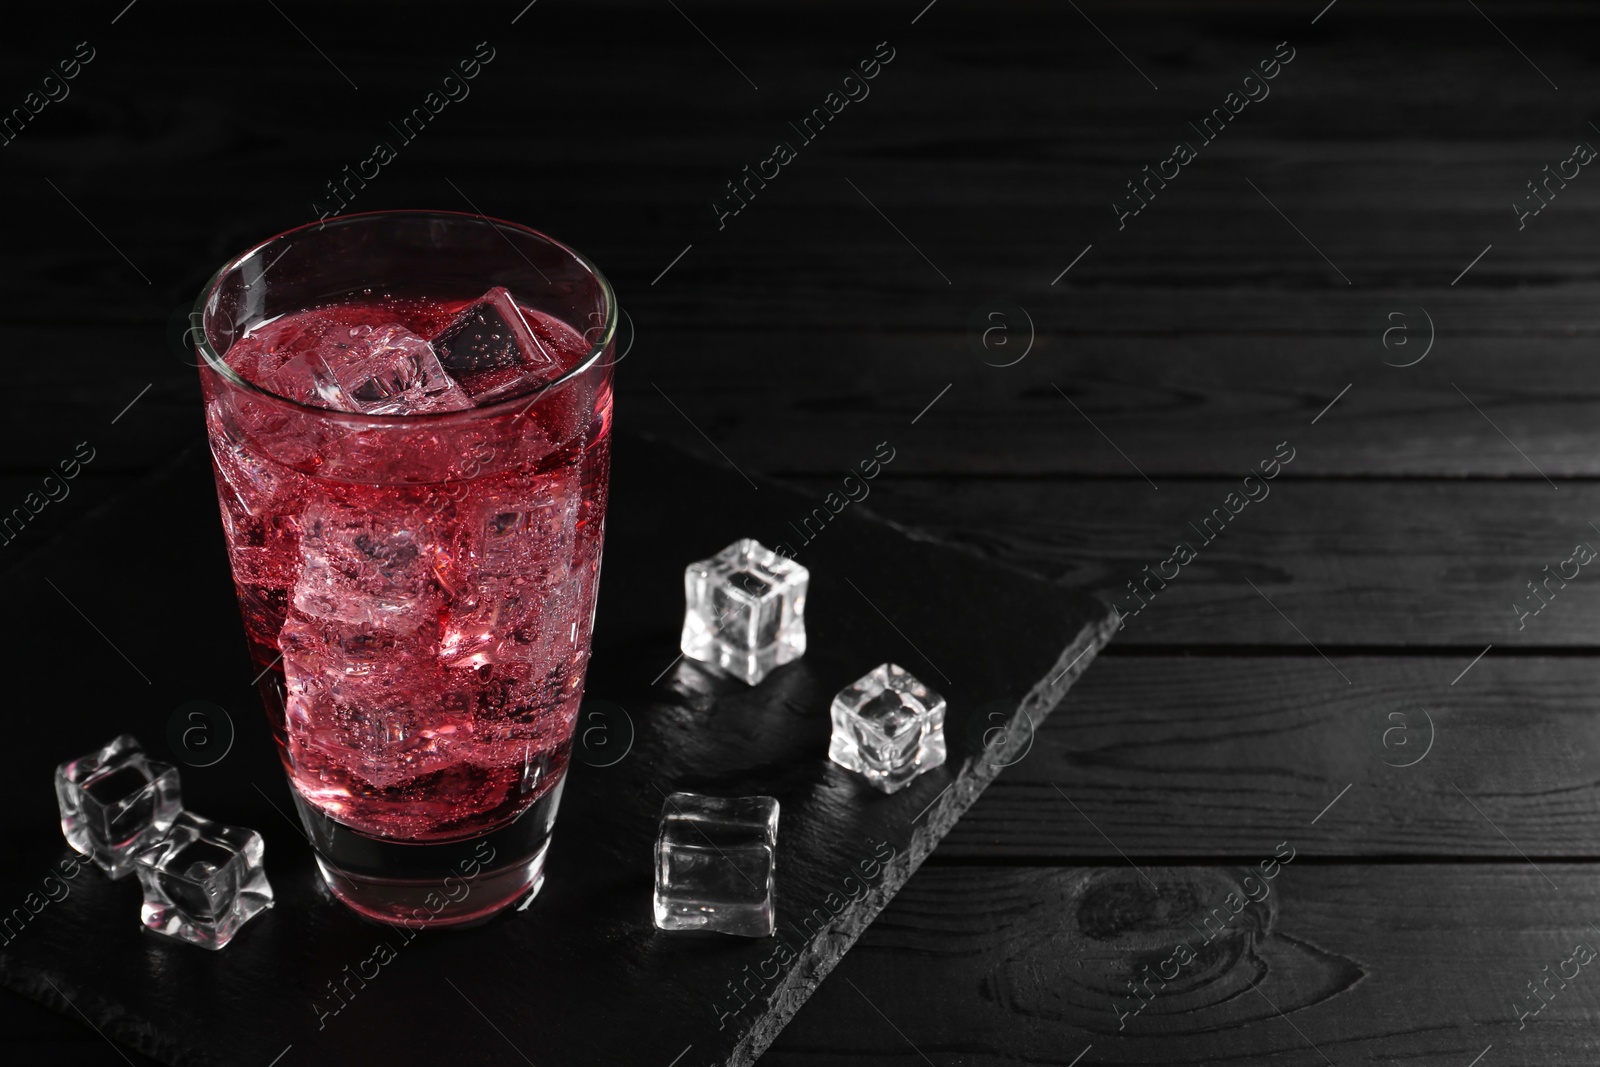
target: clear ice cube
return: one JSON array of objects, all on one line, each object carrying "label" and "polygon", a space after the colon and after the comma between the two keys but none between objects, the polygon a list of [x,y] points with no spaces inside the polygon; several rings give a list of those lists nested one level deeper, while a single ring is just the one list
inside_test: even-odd
[{"label": "clear ice cube", "polygon": [[247,380],[277,395],[300,403],[352,411],[341,386],[320,358],[318,347],[322,335],[340,324],[332,316],[325,318],[275,318],[256,325],[227,351],[227,362]]},{"label": "clear ice cube", "polygon": [[330,759],[383,789],[457,762],[456,742],[471,734],[467,710],[441,707],[440,693],[450,690],[437,665],[443,599],[436,581],[441,555],[426,538],[426,515],[362,511],[321,503],[311,505],[303,516],[300,567],[291,596],[293,610],[277,638],[284,665],[290,756]]},{"label": "clear ice cube", "polygon": [[863,775],[876,788],[888,794],[901,790],[919,775],[943,764],[948,754],[943,733],[946,700],[898,665],[885,663],[838,693],[831,704],[832,733],[828,757],[837,764]]},{"label": "clear ice cube", "polygon": [[274,895],[263,868],[263,838],[253,830],[221,824],[186,811],[178,816],[167,837],[136,855],[137,872],[144,896],[141,915],[144,925],[155,932],[213,950],[224,948],[248,919],[273,905]]},{"label": "clear ice cube", "polygon": [[494,287],[462,311],[431,341],[442,365],[478,405],[495,401],[558,374],[561,363],[539,336],[506,287]]},{"label": "clear ice cube", "polygon": [[320,354],[352,406],[346,409],[368,414],[414,414],[466,409],[473,406],[472,400],[446,372],[429,342],[394,323],[375,327],[364,325],[336,328],[324,336]]},{"label": "clear ice cube", "polygon": [[309,352],[292,356],[271,370],[268,387],[274,393],[302,403],[346,411],[358,410],[333,373],[327,366],[319,353]]},{"label": "clear ice cube", "polygon": [[356,630],[382,630],[397,634],[411,634],[439,619],[434,550],[426,535],[428,517],[421,513],[382,513],[313,501],[301,516],[300,566],[292,593],[294,607],[309,617]]},{"label": "clear ice cube", "polygon": [[459,517],[440,659],[451,668],[476,668],[489,664],[550,663],[558,659],[563,646],[572,647],[576,636],[569,626],[556,621],[570,616],[571,602],[584,588],[584,576],[572,573],[563,563],[573,557],[582,494],[575,472],[562,467],[517,493],[483,501]]},{"label": "clear ice cube", "polygon": [[292,553],[302,476],[267,459],[229,417],[214,403],[208,410],[209,435],[223,523],[237,580],[243,585],[281,586],[293,580],[282,564]]},{"label": "clear ice cube", "polygon": [[147,758],[135,738],[125,733],[98,750],[58,766],[54,776],[63,833],[73,849],[92,858],[112,879],[120,879],[133,870],[135,854],[167,834],[181,810],[179,774],[174,766]]},{"label": "clear ice cube", "polygon": [[713,665],[753,686],[774,669],[801,657],[806,649],[804,614],[809,575],[807,569],[748,538],[733,543],[715,556],[689,565],[685,571],[686,612],[680,645],[688,658]]},{"label": "clear ice cube", "polygon": [[522,593],[511,579],[486,579],[453,601],[448,623],[443,633],[440,648],[441,663],[453,668],[475,669],[492,664],[507,664],[530,661],[535,657],[529,632],[518,624],[526,621],[530,612]]},{"label": "clear ice cube", "polygon": [[779,812],[778,800],[765,796],[722,798],[680,792],[668,795],[662,810],[656,848],[656,874],[653,901],[654,924],[663,931],[699,930],[755,937],[771,936],[776,926],[773,902],[775,845]]},{"label": "clear ice cube", "polygon": [[286,709],[291,760],[325,758],[380,788],[389,788],[459,762],[459,744],[472,736],[469,710],[446,707],[441,698],[449,683],[437,670],[432,654],[415,652],[402,642],[360,648],[360,660],[319,627],[291,617],[279,639],[284,650]]},{"label": "clear ice cube", "polygon": [[472,400],[445,371],[428,341],[397,324],[372,325],[326,322],[297,333],[263,330],[258,354],[249,347],[250,337],[235,364],[262,388],[298,402],[355,413],[389,415],[416,414],[472,408]]}]

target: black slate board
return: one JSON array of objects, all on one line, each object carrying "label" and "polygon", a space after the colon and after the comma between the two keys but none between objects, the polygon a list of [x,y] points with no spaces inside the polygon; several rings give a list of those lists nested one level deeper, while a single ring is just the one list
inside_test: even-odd
[{"label": "black slate board", "polygon": [[[13,704],[8,775],[0,776],[8,854],[0,880],[0,981],[92,1023],[105,1033],[171,1064],[413,1063],[699,1065],[748,1063],[758,1055],[1000,768],[1026,755],[1032,732],[1111,635],[1113,619],[1101,603],[899,531],[851,504],[798,553],[811,572],[808,655],[751,689],[674,658],[682,610],[681,568],[742,536],[795,544],[794,523],[824,503],[638,438],[619,437],[589,699],[542,893],[531,907],[472,930],[405,935],[355,918],[321,890],[256,701],[227,571],[205,451],[201,446],[3,580],[8,668],[15,678],[49,679],[28,703]],[[225,706],[238,729],[233,750],[215,766],[182,770],[187,806],[212,817],[261,830],[278,903],[219,954],[149,936],[139,925],[137,881],[109,882],[91,867],[37,911],[49,873],[66,856],[48,778],[55,764],[130,730],[157,756],[167,756],[166,723],[180,703],[199,697]],[[664,793],[680,789],[730,795],[767,793],[780,799],[776,938],[659,934],[650,923],[652,844]],[[881,795],[825,759],[832,693],[886,659],[902,664],[948,697],[949,762],[892,797]],[[328,981],[352,990],[337,1014]],[[603,700],[626,711],[590,716]],[[368,963],[385,941],[394,959]]]}]

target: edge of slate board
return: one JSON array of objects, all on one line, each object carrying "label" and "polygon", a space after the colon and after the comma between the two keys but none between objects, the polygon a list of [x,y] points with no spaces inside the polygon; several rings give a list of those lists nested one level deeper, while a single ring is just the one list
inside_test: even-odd
[{"label": "edge of slate board", "polygon": [[[994,764],[978,762],[982,770],[969,777],[959,777],[933,804],[918,829],[913,832],[910,848],[890,866],[904,874],[892,880],[887,873],[857,909],[844,913],[848,918],[839,931],[843,946],[831,956],[821,954],[818,941],[807,942],[805,956],[812,965],[794,968],[778,991],[772,1011],[758,1019],[727,1062],[730,1067],[749,1067],[768,1047],[842,958],[1004,767],[1002,763],[1014,759],[1013,745],[1030,743],[1039,725],[1060,704],[1066,693],[1109,640],[1116,627],[1114,615],[1097,625],[1087,626],[1056,662],[1056,670],[1029,690],[1012,719],[995,727],[996,743],[989,751],[999,757]],[[1025,719],[1030,725],[1025,729],[1018,729]]]},{"label": "edge of slate board", "polygon": [[[962,760],[951,783],[913,821],[909,841],[855,906],[844,908],[824,937],[809,939],[797,953],[797,959],[766,993],[767,1012],[757,1016],[726,1059],[717,1061],[727,1067],[747,1067],[758,1059],[842,958],[1004,767],[1025,757],[1039,725],[1052,713],[1116,631],[1116,613],[1080,590],[1057,585],[1025,571],[988,560],[921,530],[886,518],[873,509],[851,501],[835,519],[849,526],[870,526],[908,541],[958,555],[966,561],[1055,592],[1065,604],[1074,603],[1085,611],[1085,621],[1041,678],[1030,686],[1006,718],[984,725],[985,749]],[[815,506],[820,502],[780,482],[757,478],[763,488]],[[688,456],[692,455],[649,434],[634,436],[655,448]],[[738,479],[729,471],[722,479],[729,491],[736,492]],[[714,470],[722,466],[708,456],[694,455],[695,460]],[[952,736],[950,760],[958,760],[961,744]],[[796,559],[807,563],[803,545]],[[828,536],[827,526],[816,539]]]}]

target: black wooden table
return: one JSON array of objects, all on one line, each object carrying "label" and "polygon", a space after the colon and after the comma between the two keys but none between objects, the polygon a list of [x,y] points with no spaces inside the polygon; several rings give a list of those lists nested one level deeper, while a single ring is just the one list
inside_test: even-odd
[{"label": "black wooden table", "polygon": [[[43,476],[85,446],[95,457],[0,550],[13,568],[201,435],[195,375],[176,343],[195,290],[219,261],[257,239],[336,207],[436,206],[502,215],[548,229],[603,264],[627,308],[635,341],[619,372],[619,418],[723,462],[825,492],[882,441],[896,449],[867,506],[942,540],[1099,594],[1127,624],[1022,761],[1006,770],[777,1040],[763,1062],[940,1064],[1593,1064],[1600,984],[1579,943],[1600,947],[1593,864],[1600,835],[1600,590],[1587,562],[1600,541],[1600,383],[1594,227],[1600,220],[1594,11],[1576,3],[976,4],[956,0],[745,7],[695,2],[314,6],[299,1],[231,6],[111,2],[28,14],[5,35],[1,326],[12,403],[4,418],[0,514],[41,491]],[[0,1027],[10,1051],[91,1063],[120,1062],[92,1030],[8,995]],[[74,700],[117,699],[71,674],[72,636],[56,664],[10,662],[13,729],[42,729]],[[443,80],[477,55],[471,82]]]}]

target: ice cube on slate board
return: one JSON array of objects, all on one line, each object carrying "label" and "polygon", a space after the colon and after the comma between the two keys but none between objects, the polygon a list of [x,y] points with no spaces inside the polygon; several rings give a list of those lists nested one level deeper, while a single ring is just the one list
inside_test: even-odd
[{"label": "ice cube on slate board", "polygon": [[838,693],[831,704],[832,733],[828,757],[836,763],[865,777],[876,788],[888,794],[901,790],[919,775],[945,763],[947,752],[943,731],[946,701],[897,664],[885,663]]},{"label": "ice cube on slate board", "polygon": [[561,362],[540,339],[506,287],[494,287],[462,311],[431,341],[444,367],[458,382],[479,405],[507,396],[560,373]]},{"label": "ice cube on slate board", "polygon": [[733,543],[715,556],[689,565],[685,572],[686,613],[680,641],[682,652],[691,659],[714,665],[754,686],[775,668],[799,658],[806,650],[804,612],[810,572],[804,567],[748,538]]},{"label": "ice cube on slate board", "polygon": [[148,759],[133,736],[124,733],[99,750],[59,765],[54,778],[63,832],[71,847],[93,859],[112,879],[120,879],[133,870],[135,854],[166,835],[181,810],[179,775],[175,766]]},{"label": "ice cube on slate board", "polygon": [[264,843],[260,834],[252,830],[221,824],[186,811],[179,815],[168,837],[137,855],[137,871],[145,898],[140,913],[144,925],[155,932],[214,950],[225,947],[245,922],[274,903],[274,895],[263,868]]},{"label": "ice cube on slate board", "polygon": [[654,924],[663,931],[707,931],[754,937],[770,936],[776,927],[773,901],[775,848],[779,806],[777,799],[765,796],[720,798],[680,792],[668,795],[662,810],[656,848],[656,875],[653,902]]}]

